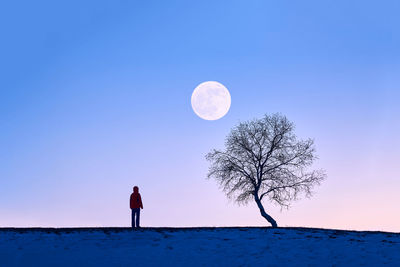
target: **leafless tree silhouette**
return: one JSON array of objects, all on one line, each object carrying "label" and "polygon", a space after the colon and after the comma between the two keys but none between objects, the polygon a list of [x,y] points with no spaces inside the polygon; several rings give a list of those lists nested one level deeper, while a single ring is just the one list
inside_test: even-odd
[{"label": "leafless tree silhouette", "polygon": [[239,203],[247,204],[250,200],[254,199],[262,215],[273,227],[277,227],[277,223],[265,210],[263,206],[263,200],[267,199],[283,207],[289,207],[291,201],[296,200],[303,191],[307,197],[311,196],[313,186],[319,184],[327,176],[323,170],[308,170],[316,158],[313,139],[299,140],[294,133],[294,124],[281,114],[272,115],[266,115],[262,118],[241,123],[232,129],[225,142],[225,151],[213,150],[206,155],[206,159],[211,162],[207,178],[214,178],[220,185],[229,198],[233,199]]}]

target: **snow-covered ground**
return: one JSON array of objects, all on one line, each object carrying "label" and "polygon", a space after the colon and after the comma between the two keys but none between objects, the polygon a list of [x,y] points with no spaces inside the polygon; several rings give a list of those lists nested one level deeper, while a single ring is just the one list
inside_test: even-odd
[{"label": "snow-covered ground", "polygon": [[0,229],[0,266],[187,266],[362,266],[400,266],[400,233],[362,232],[301,228],[190,228],[146,228],[139,230],[133,230],[125,228],[18,229]]}]

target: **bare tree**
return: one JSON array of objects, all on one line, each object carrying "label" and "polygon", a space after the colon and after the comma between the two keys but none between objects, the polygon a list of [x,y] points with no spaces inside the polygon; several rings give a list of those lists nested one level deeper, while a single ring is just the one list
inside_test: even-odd
[{"label": "bare tree", "polygon": [[289,207],[291,201],[296,200],[303,191],[307,197],[311,196],[313,186],[320,183],[326,176],[324,170],[307,170],[316,158],[314,145],[312,139],[298,140],[294,132],[294,124],[284,116],[279,114],[272,115],[265,115],[262,119],[258,119],[241,123],[232,129],[225,142],[225,151],[213,150],[206,155],[206,159],[211,162],[207,178],[213,178],[218,182],[229,198],[233,198],[236,202],[247,204],[250,200],[254,199],[262,215],[273,227],[277,227],[277,223],[265,210],[262,203],[266,198],[282,207]]}]

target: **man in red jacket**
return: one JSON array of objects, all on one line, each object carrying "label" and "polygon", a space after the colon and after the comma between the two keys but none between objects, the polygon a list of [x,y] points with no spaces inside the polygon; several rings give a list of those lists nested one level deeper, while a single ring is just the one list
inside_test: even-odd
[{"label": "man in red jacket", "polygon": [[[143,205],[142,203],[141,196],[139,193],[139,188],[136,186],[133,187],[133,192],[130,197],[130,207],[132,211],[132,220],[131,225],[132,223],[132,228],[135,228],[135,221],[136,223],[136,228],[140,228],[140,209],[143,209]],[[136,216],[136,221],[135,219]]]}]

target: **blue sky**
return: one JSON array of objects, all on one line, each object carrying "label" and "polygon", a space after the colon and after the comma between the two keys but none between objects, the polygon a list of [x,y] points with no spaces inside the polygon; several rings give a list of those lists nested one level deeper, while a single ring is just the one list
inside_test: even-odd
[{"label": "blue sky", "polygon": [[[15,1],[0,4],[0,42],[0,226],[129,226],[128,198],[134,184],[140,187],[144,200],[143,226],[266,225],[253,203],[246,207],[238,207],[227,200],[214,182],[205,179],[208,165],[203,156],[212,148],[222,148],[224,139],[231,128],[240,121],[259,117],[266,113],[281,112],[296,124],[298,136],[315,138],[319,160],[315,166],[327,169],[328,179],[317,189],[314,197],[296,202],[288,212],[267,204],[266,208],[281,225],[400,231],[399,195],[397,191],[400,186],[398,156],[400,149],[399,101],[400,97],[400,22],[398,1],[279,1],[59,1]],[[198,84],[208,80],[220,81],[229,89],[232,97],[231,111],[219,121],[204,121],[196,116],[190,106],[190,94]]]}]

